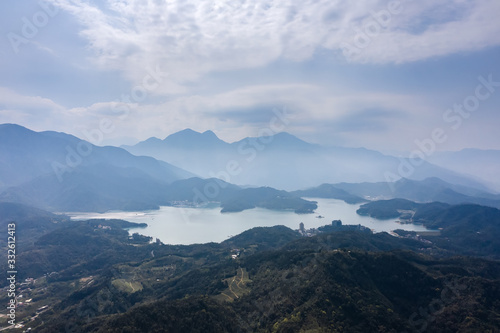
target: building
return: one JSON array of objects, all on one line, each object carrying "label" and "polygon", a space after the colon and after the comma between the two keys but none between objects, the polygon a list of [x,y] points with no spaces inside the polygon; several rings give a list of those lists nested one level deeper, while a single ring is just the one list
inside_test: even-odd
[{"label": "building", "polygon": [[340,220],[333,220],[332,222],[332,226],[337,227],[343,226],[342,225],[342,221]]}]

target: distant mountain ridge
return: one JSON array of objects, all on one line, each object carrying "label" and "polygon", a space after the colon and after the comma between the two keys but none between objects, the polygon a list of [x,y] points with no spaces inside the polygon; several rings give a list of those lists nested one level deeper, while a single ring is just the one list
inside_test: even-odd
[{"label": "distant mountain ridge", "polygon": [[[18,125],[2,124],[0,128],[0,201],[21,203],[52,211],[76,211],[145,210],[182,201],[194,203],[215,201],[221,203],[222,212],[231,212],[258,207],[274,209],[291,209],[299,213],[312,212],[316,207],[314,203],[301,199],[301,197],[323,197],[343,200],[349,203],[360,203],[368,199],[403,198],[420,202],[439,201],[451,204],[470,203],[500,207],[500,196],[481,190],[481,186],[454,185],[435,177],[422,180],[401,179],[393,183],[382,182],[368,183],[328,183],[324,179],[338,179],[377,178],[401,162],[395,158],[362,148],[327,148],[305,142],[287,133],[279,133],[269,137],[249,138],[230,144],[221,140],[211,131],[200,133],[190,130],[174,133],[163,140],[151,138],[139,144],[150,147],[159,146],[161,151],[197,170],[209,174],[203,179],[190,172],[149,156],[136,156],[118,147],[99,147],[68,134],[55,132],[35,132]],[[453,180],[467,184],[469,179],[429,164],[415,171],[415,179],[427,173],[443,174]],[[323,185],[289,193],[279,189],[290,188],[309,183]],[[280,186],[251,186],[245,188],[231,184],[239,182],[246,184],[275,184]]]},{"label": "distant mountain ridge", "polygon": [[294,194],[301,197],[322,198],[326,198],[342,200],[350,204],[355,204],[364,202],[369,201],[359,196],[354,195],[342,189],[338,188],[333,185],[329,184],[323,184],[317,187],[305,190],[301,190],[292,192]]},{"label": "distant mountain ridge", "polygon": [[[349,193],[369,200],[390,199],[400,198],[422,203],[437,202],[441,202],[453,205],[467,203],[482,205],[491,207],[500,208],[500,196],[469,187],[451,184],[435,177],[431,177],[420,181],[412,180],[404,178],[392,183],[381,182],[375,183],[360,183],[356,184],[348,183],[331,184],[332,187],[343,190]],[[316,187],[309,191],[317,191]]]},{"label": "distant mountain ridge", "polygon": [[[147,148],[151,145],[155,146],[166,145],[172,146],[181,149],[201,149],[213,145],[218,145],[222,146],[228,144],[217,137],[215,133],[211,131],[207,131],[200,133],[190,129],[186,129],[170,135],[162,140],[155,137],[152,137],[135,145],[140,148]],[[132,146],[121,146],[126,149]]]},{"label": "distant mountain ridge", "polygon": [[487,150],[469,148],[458,151],[437,152],[428,157],[428,161],[436,165],[464,174],[470,175],[474,178],[487,183],[489,187],[498,192],[500,192],[500,180],[498,176],[498,170],[500,170],[500,150]]},{"label": "distant mountain ridge", "polygon": [[[0,194],[0,201],[19,203],[53,211],[105,212],[111,210],[122,210],[131,211],[157,209],[161,206],[166,206],[181,202],[196,204],[214,201],[220,203],[223,212],[236,212],[257,207],[273,209],[291,209],[299,213],[311,212],[317,207],[315,203],[304,200],[286,192],[267,187],[244,189],[215,178],[201,179],[186,171],[148,156],[135,156],[121,148],[113,147],[98,147],[68,134],[55,132],[35,132],[18,125],[6,124],[0,126],[0,162],[3,167],[0,171],[0,180],[4,185]],[[188,148],[192,147],[192,143],[187,138],[201,139],[207,145],[214,144],[227,145],[218,139],[213,132],[198,133],[190,130],[186,130],[168,137],[165,141]]]},{"label": "distant mountain ridge", "polygon": [[137,157],[120,148],[107,146],[99,147],[68,134],[55,132],[35,132],[21,126],[12,124],[1,124],[0,129],[0,200],[26,204],[53,211],[58,210],[70,211],[74,209],[85,211],[103,211],[111,209],[151,209],[157,207],[163,188],[171,182],[193,176],[191,173],[151,157]]},{"label": "distant mountain ridge", "polygon": [[[448,182],[486,190],[486,186],[470,177],[462,175],[454,171],[425,162],[414,168],[411,160],[385,155],[379,152],[363,148],[328,147],[306,142],[286,132],[280,132],[270,136],[256,137],[248,137],[232,143],[228,143],[220,139],[211,131],[201,133],[187,129],[170,135],[164,139],[151,138],[132,146],[121,147],[136,155],[146,155],[165,161],[205,178],[218,177],[237,185],[268,186],[289,191],[308,188],[325,183],[350,182],[348,183],[393,181],[402,176],[416,180],[421,180],[431,177],[438,177]],[[410,176],[400,171],[411,167]]]},{"label": "distant mountain ridge", "polygon": [[88,142],[68,134],[49,131],[45,132],[35,132],[21,126],[13,124],[1,124],[0,129],[0,189],[10,186],[20,185],[39,176],[58,173],[61,178],[79,167],[85,167],[97,164],[105,164],[117,167],[130,167],[139,169],[152,177],[165,182],[170,182],[184,178],[192,177],[194,175],[166,162],[157,160],[151,157],[137,157],[120,148],[108,146],[102,147],[92,145]]}]

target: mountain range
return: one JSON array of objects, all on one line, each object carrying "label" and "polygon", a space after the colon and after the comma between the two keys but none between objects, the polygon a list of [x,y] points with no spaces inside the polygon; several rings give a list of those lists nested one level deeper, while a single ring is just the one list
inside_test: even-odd
[{"label": "mountain range", "polygon": [[121,209],[128,210],[156,208],[166,185],[176,180],[185,179],[193,176],[193,174],[165,162],[149,157],[141,157],[135,156],[120,148],[114,147],[100,147],[65,133],[49,132],[35,132],[20,126],[11,124],[2,124],[0,128],[0,193],[0,200],[22,203],[54,211],[70,211],[74,209],[81,211],[106,211],[112,209]]},{"label": "mountain range", "polygon": [[[0,189],[0,201],[20,203],[52,211],[75,212],[105,212],[111,210],[122,210],[131,211],[155,209],[180,202],[194,205],[209,202],[219,202],[223,212],[236,212],[256,207],[276,209],[291,209],[299,213],[311,212],[317,207],[315,203],[301,199],[286,192],[267,187],[244,189],[215,178],[200,179],[189,172],[163,161],[144,156],[136,156],[120,148],[114,147],[98,147],[68,134],[52,132],[35,132],[17,125],[5,124],[0,126],[0,181],[3,185]],[[187,149],[190,143],[180,140],[179,145]]]},{"label": "mountain range", "polygon": [[[473,204],[499,207],[500,195],[492,193],[472,178],[429,164],[420,169],[419,177],[428,173],[435,176],[421,179],[402,178],[391,182],[363,173],[372,166],[380,173],[385,165],[398,168],[399,159],[364,149],[332,148],[309,144],[285,133],[265,138],[248,138],[239,143],[227,144],[210,132],[183,131],[166,141],[177,149],[178,164],[190,158],[193,164],[189,170],[148,156],[136,156],[118,147],[99,147],[64,133],[31,131],[16,125],[0,125],[0,227],[16,221],[16,266],[19,280],[18,323],[37,332],[331,332],[438,332],[457,331],[492,332],[500,327],[499,304],[500,210]],[[392,235],[339,224],[329,224],[308,235],[280,226],[250,229],[221,243],[185,245],[167,245],[123,229],[145,226],[121,220],[97,220],[75,221],[53,211],[151,210],[161,205],[193,205],[218,201],[224,214],[259,207],[271,209],[292,209],[299,213],[313,212],[317,204],[310,197],[331,198],[362,205],[357,212],[377,218],[396,217],[440,231],[419,233],[396,229]],[[274,181],[289,188],[327,178],[303,189],[287,191],[266,186],[235,186],[239,176],[250,185]],[[346,176],[343,182],[325,182],[340,176],[337,171]],[[225,167],[217,173],[209,172],[218,162]],[[148,144],[164,145],[163,140],[150,139]],[[209,174],[205,177],[194,173],[196,168]],[[345,182],[352,179],[364,179],[364,183]],[[0,299],[4,303],[9,302],[6,292]],[[6,272],[8,263],[6,259],[0,266]],[[6,287],[10,281],[4,279],[0,287]],[[271,163],[266,174],[265,163]]]},{"label": "mountain range", "polygon": [[[160,206],[184,204],[193,205],[210,202],[219,202],[222,212],[235,212],[256,207],[275,209],[291,209],[299,213],[312,213],[317,205],[300,197],[318,197],[338,199],[352,204],[377,199],[402,198],[419,202],[439,201],[450,204],[469,203],[500,207],[500,195],[490,193],[484,186],[473,179],[428,163],[414,170],[413,179],[403,178],[392,182],[371,180],[380,178],[404,160],[361,148],[325,147],[305,142],[287,133],[281,133],[268,137],[248,138],[231,144],[220,140],[211,130],[203,133],[186,130],[171,135],[164,140],[152,138],[127,149],[139,155],[139,150],[154,156],[137,156],[121,148],[108,146],[100,147],[71,135],[55,132],[35,132],[15,124],[2,124],[0,128],[0,201],[20,203],[52,211],[76,211],[105,212],[111,210],[143,210],[156,209]],[[325,182],[329,179],[334,180],[340,179],[344,182]],[[441,177],[419,178],[429,174]],[[154,157],[168,159],[168,163]],[[302,190],[286,191],[281,188]],[[359,182],[346,182],[350,179]]]},{"label": "mountain range", "polygon": [[165,162],[156,160],[151,157],[137,157],[120,148],[110,146],[100,147],[91,144],[74,136],[63,133],[50,131],[40,132],[35,132],[21,126],[12,124],[1,124],[0,129],[0,189],[21,184],[41,176],[52,174],[61,180],[76,169],[95,166],[97,164],[106,165],[112,168],[133,168],[141,171],[151,178],[164,182],[168,182],[193,176],[193,174]]},{"label": "mountain range", "polygon": [[[431,177],[420,181],[412,180],[404,178],[392,183],[383,182],[371,183],[341,183],[330,185],[330,186],[356,196],[369,200],[391,199],[400,198],[422,203],[435,202],[440,202],[452,204],[470,203],[500,208],[500,195],[461,185],[454,185],[435,177]],[[309,189],[310,194],[316,194],[322,187]]]},{"label": "mountain range", "polygon": [[332,183],[347,182],[351,183],[395,181],[402,177],[420,181],[430,177],[437,177],[451,183],[472,187],[487,191],[489,186],[476,178],[439,166],[427,162],[385,155],[379,152],[362,148],[352,148],[325,146],[308,143],[286,132],[277,133],[271,136],[249,137],[233,143],[228,143],[220,139],[211,131],[200,133],[187,129],[171,135],[162,140],[157,138],[150,138],[135,145],[121,147],[136,155],[151,156],[177,166],[204,178],[217,177],[234,184],[257,186],[268,186],[289,191],[312,187],[324,183]]},{"label": "mountain range", "polygon": [[498,176],[498,170],[500,170],[500,151],[496,150],[483,150],[470,148],[454,152],[436,152],[427,158],[429,162],[447,169],[467,175],[479,181],[487,184],[492,189],[500,193],[500,179]]}]

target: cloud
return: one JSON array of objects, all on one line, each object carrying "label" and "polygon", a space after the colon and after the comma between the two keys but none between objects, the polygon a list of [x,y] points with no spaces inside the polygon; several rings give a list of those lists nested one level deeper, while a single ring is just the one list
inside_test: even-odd
[{"label": "cloud", "polygon": [[408,115],[402,112],[377,109],[364,109],[366,110],[356,111],[342,117],[331,124],[331,128],[338,133],[349,132],[353,132],[357,133],[364,132],[377,132],[381,133],[385,132],[393,127],[395,121],[404,120],[408,118]]},{"label": "cloud", "polygon": [[31,112],[39,110],[45,110],[49,111],[62,109],[62,107],[57,104],[49,99],[38,96],[25,96],[18,93],[8,88],[0,87],[0,108],[12,108],[25,110],[27,112]]},{"label": "cloud", "polygon": [[[495,16],[500,10],[500,3],[495,0],[472,1],[454,0],[401,0],[398,8],[389,7],[390,1],[290,0],[209,0],[205,1],[183,0],[108,0],[104,1],[50,0],[62,10],[33,43],[36,54],[28,52],[0,67],[4,78],[13,77],[1,84],[15,89],[0,88],[0,120],[20,123],[32,128],[61,130],[82,137],[82,132],[98,128],[102,119],[110,119],[115,126],[112,132],[106,133],[105,142],[117,142],[124,137],[146,138],[150,136],[162,137],[187,127],[200,131],[211,129],[228,141],[256,135],[274,115],[274,109],[286,107],[292,119],[285,130],[316,142],[330,135],[347,144],[369,145],[374,143],[411,146],[414,138],[424,137],[434,126],[442,126],[442,112],[454,102],[463,100],[462,91],[469,93],[470,78],[464,69],[472,60],[477,62],[467,68],[472,78],[492,70],[490,63],[482,65],[479,59],[494,58],[485,52],[454,63],[445,57],[453,54],[477,51],[500,44],[500,24]],[[345,57],[346,45],[356,48],[354,56]],[[370,35],[363,45],[358,38],[363,34]],[[64,30],[63,38],[53,32],[49,29]],[[421,61],[443,56],[442,62]],[[420,62],[406,66],[391,65]]]},{"label": "cloud", "polygon": [[69,133],[85,139],[85,134],[100,128],[102,121],[112,125],[113,130],[105,133],[102,144],[118,143],[121,138],[134,137],[141,140],[154,136],[162,138],[169,134],[189,127],[197,131],[214,130],[222,138],[228,141],[237,141],[246,136],[255,136],[264,128],[269,127],[270,121],[276,116],[276,112],[285,114],[287,118],[285,130],[298,135],[314,133],[321,136],[334,131],[340,136],[348,137],[353,134],[372,132],[376,129],[390,131],[392,126],[402,127],[405,121],[413,121],[417,114],[421,118],[423,110],[427,109],[424,102],[414,96],[382,93],[334,93],[330,90],[321,86],[309,84],[275,84],[248,86],[212,95],[179,96],[158,104],[112,102],[101,102],[76,108],[66,109],[49,99],[33,96],[25,96],[5,88],[0,88],[0,117],[3,122],[19,123],[36,130],[50,129]]},{"label": "cloud", "polygon": [[[359,56],[353,57],[355,61],[370,63],[400,63],[411,62],[463,52],[473,52],[489,47],[500,45],[500,26],[495,18],[500,10],[500,3],[496,1],[478,1],[470,2],[458,1],[436,1],[432,3],[428,1],[408,3],[402,13],[391,17],[388,28],[373,36],[364,48],[359,48]],[[374,17],[366,19],[364,24],[358,28],[365,32],[368,22],[374,22]]]},{"label": "cloud", "polygon": [[[348,122],[352,125],[358,120],[360,124],[372,121],[385,126],[400,125],[409,120],[413,121],[416,116],[422,117],[424,110],[428,109],[423,101],[413,96],[383,93],[349,94],[335,94],[321,86],[300,84],[285,84],[281,85],[262,85],[250,86],[212,95],[203,95],[181,96],[159,104],[141,104],[131,105],[127,117],[115,116],[107,111],[114,106],[105,104],[94,105],[79,111],[95,115],[96,119],[105,117],[114,120],[117,129],[111,136],[134,136],[142,140],[151,136],[164,137],[168,134],[190,127],[198,131],[213,130],[224,139],[228,141],[235,141],[247,136],[256,136],[262,128],[268,127],[271,120],[276,116],[276,112],[285,113],[288,121],[285,130],[297,134],[314,132],[318,127],[318,123],[329,123],[330,128],[323,131],[330,131]],[[374,110],[380,110],[373,114],[368,114]],[[345,130],[338,133],[352,132]]]},{"label": "cloud", "polygon": [[61,116],[64,112],[64,108],[56,103],[49,99],[38,96],[26,96],[18,93],[8,88],[0,87],[0,123],[9,123],[24,124],[35,130],[58,129],[60,130],[64,127],[60,125],[65,122]]},{"label": "cloud", "polygon": [[[138,82],[144,78],[147,66],[161,65],[169,74],[169,80],[154,94],[173,94],[185,92],[182,87],[198,80],[207,73],[266,66],[276,60],[301,61],[311,59],[318,50],[323,49],[340,56],[348,44],[356,52],[347,60],[365,63],[400,63],[417,61],[462,52],[470,52],[500,44],[500,27],[496,15],[500,10],[500,3],[495,0],[472,1],[452,0],[416,1],[402,0],[396,10],[389,6],[387,1],[378,0],[349,2],[337,0],[312,1],[270,0],[245,1],[215,0],[211,1],[179,0],[164,1],[120,0],[109,0],[95,6],[86,1],[72,0],[52,0],[63,9],[74,15],[82,26],[81,34],[88,42],[88,47],[93,53],[92,59],[102,69],[123,71],[127,79]],[[359,34],[369,34],[369,40],[362,44],[358,44]],[[384,20],[379,17],[382,12],[389,13],[389,17]]]}]

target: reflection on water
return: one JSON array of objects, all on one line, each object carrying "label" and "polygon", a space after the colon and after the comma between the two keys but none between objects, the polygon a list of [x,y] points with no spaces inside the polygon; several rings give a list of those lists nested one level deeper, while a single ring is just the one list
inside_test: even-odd
[{"label": "reflection on water", "polygon": [[427,229],[420,225],[405,224],[401,225],[396,223],[397,219],[380,220],[355,214],[360,204],[351,205],[339,200],[315,198],[305,198],[318,202],[318,208],[314,214],[297,215],[292,211],[276,211],[259,208],[252,209],[237,213],[220,213],[220,207],[213,205],[199,208],[175,207],[162,207],[158,210],[142,212],[111,212],[103,214],[95,213],[68,213],[74,219],[109,218],[122,219],[133,222],[145,222],[149,226],[145,228],[134,228],[129,230],[130,234],[135,232],[158,239],[167,244],[186,244],[214,242],[220,242],[230,237],[257,226],[267,226],[284,225],[293,229],[298,229],[300,221],[304,223],[306,229],[330,224],[332,220],[342,220],[343,224],[363,225],[371,229],[375,232],[390,231],[397,229],[420,231]]}]

